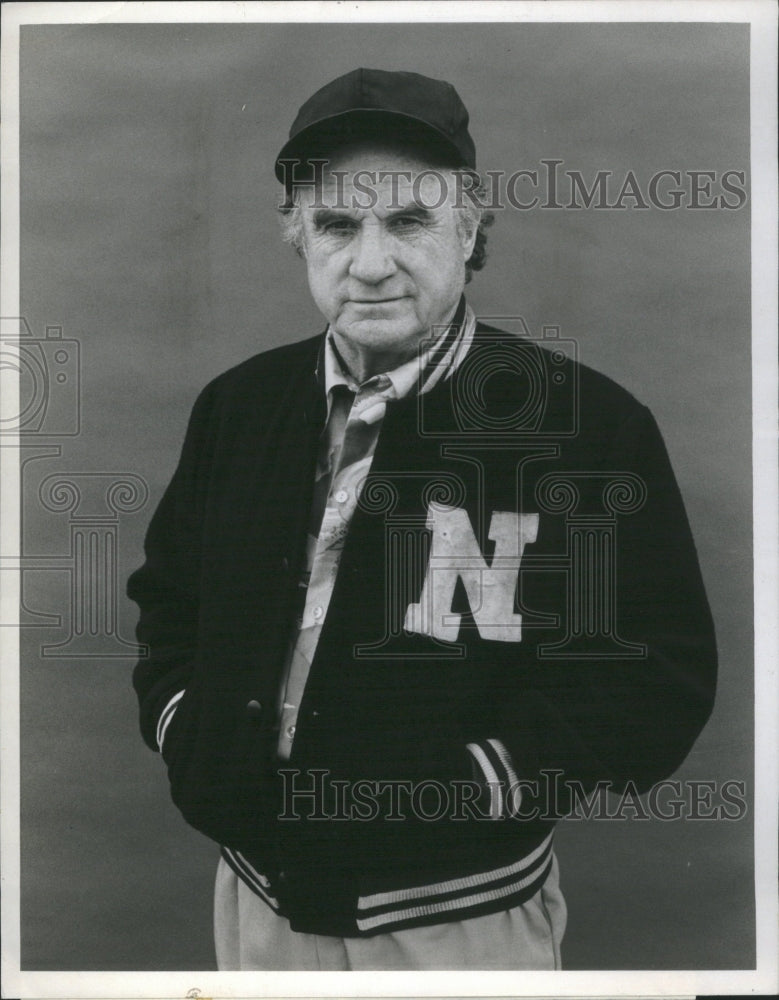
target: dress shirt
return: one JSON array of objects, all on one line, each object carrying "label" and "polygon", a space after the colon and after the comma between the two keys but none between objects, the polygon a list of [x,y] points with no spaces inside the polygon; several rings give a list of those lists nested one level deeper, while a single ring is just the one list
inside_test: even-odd
[{"label": "dress shirt", "polygon": [[423,343],[419,354],[390,371],[373,376],[358,385],[337,351],[332,329],[327,332],[316,376],[323,381],[327,400],[327,420],[320,439],[304,571],[299,582],[302,611],[291,643],[280,689],[278,754],[281,759],[289,759],[304,690],[336,581],[341,554],[364,481],[368,475],[388,403],[414,393],[426,393],[442,379],[450,378],[465,356],[474,335],[476,319],[463,299],[451,323],[428,344]]}]

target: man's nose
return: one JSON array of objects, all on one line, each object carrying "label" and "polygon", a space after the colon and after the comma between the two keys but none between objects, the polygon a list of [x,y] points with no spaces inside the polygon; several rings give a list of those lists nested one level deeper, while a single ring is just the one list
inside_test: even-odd
[{"label": "man's nose", "polygon": [[395,272],[396,264],[392,253],[391,238],[380,226],[364,226],[352,245],[353,253],[349,272],[352,277],[367,284],[378,284]]}]

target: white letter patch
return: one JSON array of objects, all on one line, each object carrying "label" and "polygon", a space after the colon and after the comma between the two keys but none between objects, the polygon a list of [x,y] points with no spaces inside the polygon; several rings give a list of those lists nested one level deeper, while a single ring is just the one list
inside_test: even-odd
[{"label": "white letter patch", "polygon": [[536,541],[539,514],[519,514],[511,512],[493,512],[488,537],[496,543],[490,567],[481,552],[466,510],[429,505],[426,524],[432,532],[432,548],[419,603],[412,603],[407,607],[404,627],[408,631],[454,642],[458,637],[462,616],[451,611],[457,579],[462,579],[472,613],[481,638],[509,642],[521,642],[521,615],[513,612],[519,569],[525,545]]}]

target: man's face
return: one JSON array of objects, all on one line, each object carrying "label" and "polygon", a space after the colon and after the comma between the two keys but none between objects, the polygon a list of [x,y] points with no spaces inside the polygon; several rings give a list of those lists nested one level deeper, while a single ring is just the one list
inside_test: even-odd
[{"label": "man's face", "polygon": [[420,340],[436,325],[448,322],[455,311],[465,283],[465,264],[473,249],[476,232],[462,236],[458,233],[454,178],[450,171],[438,170],[436,176],[418,177],[429,166],[403,153],[370,146],[344,150],[330,160],[319,203],[328,207],[316,207],[313,190],[304,191],[302,199],[304,247],[310,289],[316,304],[335,330],[353,349],[401,357],[414,355]]}]

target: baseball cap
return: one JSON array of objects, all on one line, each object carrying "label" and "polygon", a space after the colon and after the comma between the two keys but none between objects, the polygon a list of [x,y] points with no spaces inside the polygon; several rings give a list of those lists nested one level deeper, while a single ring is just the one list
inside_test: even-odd
[{"label": "baseball cap", "polygon": [[453,166],[476,168],[475,146],[468,130],[469,114],[455,88],[449,83],[410,72],[359,68],[333,80],[321,88],[302,105],[290,129],[289,138],[276,159],[275,172],[279,181],[289,183],[289,176],[280,161],[322,158],[347,141],[364,138],[397,138],[405,140]]}]

